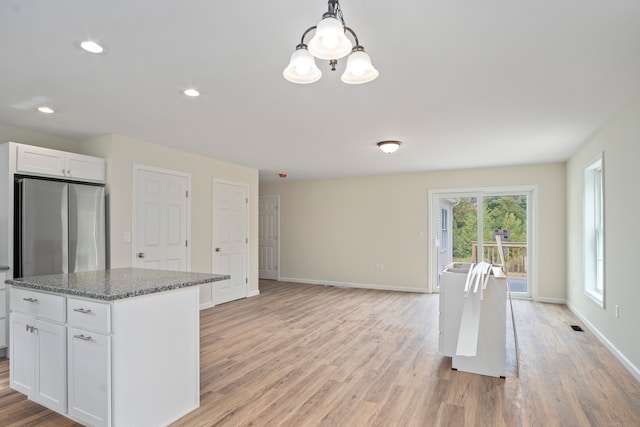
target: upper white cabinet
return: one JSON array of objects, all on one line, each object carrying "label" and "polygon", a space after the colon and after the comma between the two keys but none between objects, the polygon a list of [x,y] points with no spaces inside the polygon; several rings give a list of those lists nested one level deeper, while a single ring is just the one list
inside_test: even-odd
[{"label": "upper white cabinet", "polygon": [[18,173],[42,175],[86,181],[105,182],[105,160],[100,158],[73,153],[66,152],[40,147],[24,145],[17,145],[17,155],[16,172]]}]

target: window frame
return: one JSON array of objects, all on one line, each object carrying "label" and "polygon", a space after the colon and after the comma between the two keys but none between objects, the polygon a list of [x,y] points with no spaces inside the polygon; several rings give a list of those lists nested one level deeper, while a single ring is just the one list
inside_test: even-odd
[{"label": "window frame", "polygon": [[584,291],[587,296],[603,308],[605,308],[606,282],[605,267],[605,244],[606,240],[605,227],[605,178],[604,157],[603,153],[599,153],[584,169],[584,180],[583,193],[584,199],[583,216],[584,261],[583,259]]},{"label": "window frame", "polygon": [[441,207],[440,218],[440,234],[441,232],[440,241],[440,250],[443,251],[449,249],[449,212],[448,208]]}]

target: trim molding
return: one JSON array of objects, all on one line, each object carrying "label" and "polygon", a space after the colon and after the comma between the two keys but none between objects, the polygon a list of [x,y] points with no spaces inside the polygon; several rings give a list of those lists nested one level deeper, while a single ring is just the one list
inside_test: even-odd
[{"label": "trim molding", "polygon": [[200,305],[199,308],[201,310],[207,309],[216,306],[212,303],[214,302],[209,302]]},{"label": "trim molding", "polygon": [[251,297],[258,296],[260,293],[259,289],[257,290],[249,291],[247,295],[247,297]]},{"label": "trim molding", "polygon": [[589,328],[600,341],[624,366],[639,382],[640,380],[640,369],[636,366],[621,352],[581,313],[577,308],[569,303],[566,303],[567,307]]},{"label": "trim molding", "polygon": [[561,304],[567,304],[567,303],[566,299],[560,298],[539,297],[534,297],[532,301],[544,303]]},{"label": "trim molding", "polygon": [[315,285],[330,286],[344,288],[356,288],[376,290],[398,291],[402,292],[425,293],[429,292],[425,289],[421,289],[409,287],[401,287],[389,286],[370,284],[356,283],[340,282],[304,279],[283,277],[279,277],[278,281]]}]

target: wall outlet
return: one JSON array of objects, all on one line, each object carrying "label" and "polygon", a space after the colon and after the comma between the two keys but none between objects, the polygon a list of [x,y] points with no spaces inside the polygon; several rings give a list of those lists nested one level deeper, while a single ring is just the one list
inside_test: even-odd
[{"label": "wall outlet", "polygon": [[618,318],[619,318],[619,305],[615,305],[615,317]]}]

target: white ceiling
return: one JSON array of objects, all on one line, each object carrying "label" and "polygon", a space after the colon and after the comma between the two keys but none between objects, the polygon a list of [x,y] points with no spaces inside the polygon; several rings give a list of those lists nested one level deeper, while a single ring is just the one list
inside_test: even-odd
[{"label": "white ceiling", "polygon": [[[357,34],[381,76],[369,84],[350,86],[339,81],[345,60],[333,74],[325,61],[316,61],[324,76],[313,85],[294,85],[281,76],[304,30],[317,24],[326,8],[326,0],[235,1],[185,0],[1,0],[0,5],[0,123],[75,139],[116,133],[260,169],[260,181],[275,181],[280,171],[294,180],[411,172],[431,170],[563,161],[617,112],[640,94],[640,0],[539,0],[533,1],[479,0],[341,0],[345,21]],[[90,37],[108,47],[107,55],[96,56],[81,51],[75,44]],[[402,139],[403,145],[394,155],[384,155],[374,144],[383,139]],[[203,94],[194,100],[181,94],[182,88],[196,86]],[[58,113],[46,116],[34,110],[35,105],[50,104]]]}]

